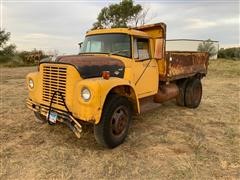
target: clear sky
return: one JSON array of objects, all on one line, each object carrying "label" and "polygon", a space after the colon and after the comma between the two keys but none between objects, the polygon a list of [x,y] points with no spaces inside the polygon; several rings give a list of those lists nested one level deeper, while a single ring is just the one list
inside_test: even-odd
[{"label": "clear sky", "polygon": [[[117,3],[121,1],[91,0],[29,0],[2,0],[1,22],[2,27],[11,33],[11,42],[16,44],[18,50],[31,50],[35,48],[47,51],[57,50],[61,54],[76,54],[78,51],[78,42],[83,41],[85,32],[90,29],[95,21],[98,14],[103,7],[113,3]],[[167,39],[183,38],[196,39],[210,39],[220,41],[220,47],[224,47],[239,46],[239,27],[240,13],[239,0],[162,0],[152,0],[148,1],[140,0],[135,0],[135,3],[141,4],[144,7],[150,9],[148,15],[148,23],[166,22],[167,26]]]}]

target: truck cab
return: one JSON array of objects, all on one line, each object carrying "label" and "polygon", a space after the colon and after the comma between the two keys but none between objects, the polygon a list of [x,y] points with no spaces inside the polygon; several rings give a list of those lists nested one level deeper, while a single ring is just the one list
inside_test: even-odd
[{"label": "truck cab", "polygon": [[[144,97],[156,93],[158,86],[158,75],[157,62],[153,59],[149,65],[148,65],[150,61],[153,57],[153,43],[148,34],[143,32],[130,29],[122,29],[114,29],[114,32],[109,31],[107,33],[102,30],[93,31],[87,34],[86,40],[84,42],[83,47],[80,54],[91,53],[102,54],[112,56],[114,56],[122,61],[127,71],[129,70],[133,71],[127,76],[123,78],[128,80],[135,84],[137,92],[138,97]],[[143,75],[142,73],[147,64],[148,68]],[[155,78],[149,83],[149,77]],[[148,86],[143,87],[147,82]],[[126,75],[129,73],[125,73]],[[139,79],[141,75],[141,79]]]},{"label": "truck cab", "polygon": [[27,100],[27,107],[34,111],[37,120],[54,125],[58,123],[65,123],[79,138],[81,131],[81,123],[86,122],[94,124],[94,134],[97,142],[106,147],[113,148],[122,143],[127,136],[130,123],[133,115],[145,112],[145,110],[152,109],[165,101],[172,99],[176,99],[178,105],[192,108],[196,108],[200,104],[202,92],[201,78],[205,76],[207,72],[208,58],[208,53],[188,52],[166,52],[165,48],[166,32],[166,26],[163,22],[157,24],[147,25],[135,28],[126,28],[98,29],[87,32],[79,54],[68,56],[60,56],[53,62],[43,62],[39,64],[38,72],[34,72],[27,75],[27,83],[29,91],[29,96]]}]

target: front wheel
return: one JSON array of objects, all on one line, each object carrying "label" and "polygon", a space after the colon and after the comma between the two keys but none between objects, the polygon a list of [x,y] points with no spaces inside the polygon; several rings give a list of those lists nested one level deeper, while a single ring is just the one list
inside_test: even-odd
[{"label": "front wheel", "polygon": [[129,126],[132,118],[132,107],[130,101],[125,97],[120,96],[113,94],[115,95],[110,95],[106,101],[106,103],[104,106],[103,113],[100,122],[94,126],[94,133],[96,141],[100,144],[104,146],[109,148],[113,148],[121,144],[125,139],[128,133]]}]

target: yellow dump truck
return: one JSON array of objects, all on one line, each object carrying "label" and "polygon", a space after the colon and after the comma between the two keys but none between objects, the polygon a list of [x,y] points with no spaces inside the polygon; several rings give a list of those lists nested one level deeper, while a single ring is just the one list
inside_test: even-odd
[{"label": "yellow dump truck", "polygon": [[97,142],[106,147],[113,148],[122,143],[126,138],[130,124],[133,115],[142,113],[154,108],[158,107],[158,105],[168,100],[175,99],[178,105],[190,108],[197,108],[200,103],[202,95],[202,90],[201,79],[207,74],[208,60],[208,53],[188,52],[166,51],[166,26],[163,22],[158,24],[146,25],[135,28],[126,28],[98,29],[87,32],[85,40],[78,55],[66,56],[60,56],[53,62],[43,62],[39,64],[38,71],[28,74],[26,78],[29,92],[29,96],[27,100],[27,107],[34,111],[36,118],[42,122],[47,122],[51,125],[59,123],[64,123],[79,137],[82,130],[82,124],[86,122],[94,124],[94,134]]}]

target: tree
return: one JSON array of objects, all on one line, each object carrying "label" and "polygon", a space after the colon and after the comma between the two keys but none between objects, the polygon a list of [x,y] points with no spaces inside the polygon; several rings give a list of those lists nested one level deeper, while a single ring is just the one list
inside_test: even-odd
[{"label": "tree", "polygon": [[[99,14],[97,18],[97,22],[94,23],[92,29],[103,28],[110,28],[123,27],[127,27],[129,23],[135,20],[137,20],[136,22],[138,23],[139,16],[143,9],[141,5],[139,4],[134,5],[132,0],[124,0],[117,4],[112,4],[108,6],[110,7],[104,7]],[[144,13],[143,14],[145,20],[146,13],[148,12],[146,12]]]},{"label": "tree", "polygon": [[217,54],[217,51],[211,40],[212,39],[207,39],[209,40],[204,41],[198,45],[198,51],[203,52],[208,52],[210,57],[211,57]]},{"label": "tree", "polygon": [[149,8],[143,8],[139,13],[134,16],[132,20],[132,24],[136,27],[139,25],[144,25],[146,22],[146,17],[149,11]]},{"label": "tree", "polygon": [[10,32],[5,32],[5,30],[0,30],[0,56],[11,57],[15,55],[16,46],[12,44],[9,45],[7,44],[10,38],[10,34],[11,36]]}]

